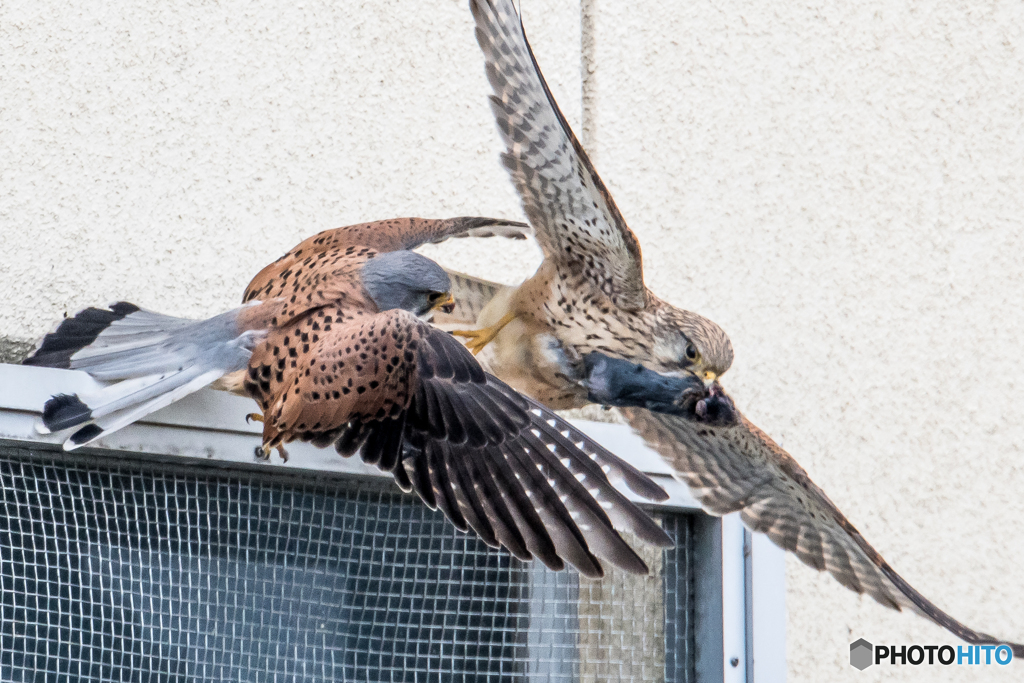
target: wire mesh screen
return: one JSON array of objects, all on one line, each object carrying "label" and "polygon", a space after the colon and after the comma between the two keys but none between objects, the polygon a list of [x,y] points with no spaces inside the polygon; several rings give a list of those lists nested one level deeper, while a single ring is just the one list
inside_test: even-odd
[{"label": "wire mesh screen", "polygon": [[454,529],[442,516],[383,482],[283,479],[252,471],[190,468],[0,448],[0,678],[4,681],[261,681],[460,682],[693,681],[693,579],[690,565],[692,525],[688,515],[662,514],[660,520],[677,542],[675,549],[647,553],[653,576],[638,578],[615,573],[600,582],[580,581],[574,571],[556,572],[518,561]]}]

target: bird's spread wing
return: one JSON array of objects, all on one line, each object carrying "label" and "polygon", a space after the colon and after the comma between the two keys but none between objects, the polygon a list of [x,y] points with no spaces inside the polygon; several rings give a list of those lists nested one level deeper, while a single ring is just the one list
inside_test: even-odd
[{"label": "bird's spread wing", "polygon": [[361,251],[385,252],[414,249],[425,244],[441,242],[453,237],[483,237],[498,236],[515,239],[524,239],[534,234],[532,228],[524,223],[484,217],[458,217],[446,219],[398,218],[346,226],[321,232],[303,241],[277,260],[260,271],[247,287],[243,300],[247,301],[257,298],[267,298],[269,294],[268,285],[281,280],[283,275],[297,275],[325,258],[352,256]]},{"label": "bird's spread wing", "polygon": [[546,256],[584,271],[589,279],[624,310],[636,310],[646,306],[646,290],[643,282],[641,252],[636,238],[629,229],[609,193],[559,109],[539,69],[511,0],[471,0],[477,38],[486,58],[486,71],[495,93],[490,102],[507,149],[501,158],[510,172],[529,219]]},{"label": "bird's spread wing", "polygon": [[[422,379],[407,419],[408,447],[403,465],[409,484],[429,505],[439,507],[459,529],[473,529],[488,545],[503,545],[521,559],[538,558],[548,566],[558,570],[566,560],[586,576],[597,577],[604,574],[600,560],[607,561],[631,573],[647,573],[646,566],[614,529],[629,531],[648,543],[664,545],[668,542],[661,529],[611,485],[605,472],[620,476],[638,494],[660,500],[666,495],[644,476],[548,410],[522,396],[490,374],[470,388],[457,375],[441,371]],[[438,332],[447,355],[471,355],[453,338]]]},{"label": "bird's spread wing", "polygon": [[[739,510],[743,523],[753,531],[763,532],[777,545],[796,554],[806,565],[829,573],[850,590],[867,594],[883,605],[898,610],[908,608],[923,615],[969,643],[986,644],[1004,642],[986,634],[976,632],[945,613],[906,582],[866,540],[788,453],[739,413],[721,390],[709,397],[700,410],[704,416],[659,414],[636,408],[625,408],[622,412],[636,431],[666,460],[707,511],[718,516]],[[1024,655],[1024,646],[1009,643],[1017,657]]]},{"label": "bird's spread wing", "polygon": [[659,526],[610,484],[606,471],[620,478],[639,495],[662,500],[666,494],[644,475],[604,449],[546,409],[525,398],[483,370],[468,351],[456,339],[402,311],[388,311],[324,329],[322,319],[314,341],[312,327],[290,330],[288,342],[273,335],[253,355],[246,389],[253,395],[264,395],[264,442],[273,445],[299,438],[323,446],[333,443],[343,456],[359,452],[363,460],[391,473],[405,490],[415,490],[428,505],[440,509],[459,529],[472,530],[490,545],[503,545],[521,559],[536,557],[557,570],[567,560],[587,576],[602,576],[602,559],[633,573],[646,573],[647,567],[615,530],[630,531],[646,542],[663,545],[669,541]]}]

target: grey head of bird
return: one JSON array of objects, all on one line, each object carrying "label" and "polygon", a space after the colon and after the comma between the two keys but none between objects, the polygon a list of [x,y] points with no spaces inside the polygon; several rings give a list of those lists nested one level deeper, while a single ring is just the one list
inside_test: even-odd
[{"label": "grey head of bird", "polygon": [[734,355],[732,344],[724,330],[711,320],[697,314],[662,303],[657,312],[657,321],[653,349],[654,361],[663,367],[665,372],[672,374],[692,373],[709,386],[728,370],[733,361]]},{"label": "grey head of bird", "polygon": [[454,306],[450,278],[443,268],[429,258],[410,251],[396,251],[378,254],[366,261],[359,272],[364,287],[380,311],[396,309],[406,310],[421,318],[429,318],[437,309],[450,313]]}]

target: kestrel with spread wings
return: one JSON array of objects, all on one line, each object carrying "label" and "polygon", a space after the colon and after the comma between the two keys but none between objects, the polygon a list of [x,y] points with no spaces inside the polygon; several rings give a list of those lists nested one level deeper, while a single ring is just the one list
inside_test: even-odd
[{"label": "kestrel with spread wings", "polygon": [[246,289],[243,306],[204,321],[187,320],[153,313],[121,301],[107,309],[89,308],[64,321],[42,341],[26,364],[82,370],[101,381],[114,382],[91,395],[56,395],[44,405],[41,432],[72,430],[65,448],[87,445],[209,384],[249,396],[262,408],[263,454],[296,440],[334,447],[345,457],[358,453],[364,461],[392,474],[403,491],[415,491],[431,508],[439,508],[459,529],[474,531],[487,545],[503,546],[522,560],[537,558],[554,570],[570,563],[586,576],[601,577],[605,561],[633,573],[647,573],[647,567],[616,530],[626,530],[651,545],[671,545],[671,540],[651,518],[611,485],[608,475],[620,479],[639,496],[662,500],[668,496],[648,477],[597,444],[548,409],[485,372],[467,349],[451,336],[424,321],[438,311],[452,310],[450,279],[440,265],[410,250],[425,243],[468,234],[517,234],[525,226],[490,219],[462,218],[447,220],[398,219],[329,230],[308,239],[262,270]]},{"label": "kestrel with spread wings", "polygon": [[[486,59],[486,72],[494,91],[490,101],[506,150],[500,157],[511,176],[545,257],[536,274],[516,288],[453,275],[456,294],[467,299],[462,311],[479,312],[476,330],[457,330],[490,370],[516,388],[555,408],[579,407],[603,393],[593,382],[592,366],[610,357],[640,363],[637,377],[652,376],[650,404],[662,412],[624,406],[624,417],[665,459],[710,514],[740,513],[743,523],[857,593],[866,593],[886,607],[916,611],[970,643],[998,643],[994,637],[973,631],[939,609],[904,581],[878,554],[790,455],[738,412],[718,381],[734,359],[728,336],[714,322],[661,301],[644,286],[640,246],[548,90],[511,0],[470,0],[478,40]],[[676,378],[678,399],[667,397]],[[1016,656],[1024,656],[1024,646],[1011,645]],[[447,316],[446,323],[474,322]],[[604,403],[617,404],[612,395]]]}]

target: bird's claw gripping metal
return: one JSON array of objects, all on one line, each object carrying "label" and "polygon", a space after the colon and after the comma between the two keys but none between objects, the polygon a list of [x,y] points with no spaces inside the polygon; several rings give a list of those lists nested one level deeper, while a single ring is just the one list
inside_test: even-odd
[{"label": "bird's claw gripping metal", "polygon": [[263,444],[255,448],[254,455],[257,461],[266,463],[270,461],[272,451],[276,449],[283,462],[288,462],[289,458],[289,454],[282,445],[270,446],[266,444]]}]

